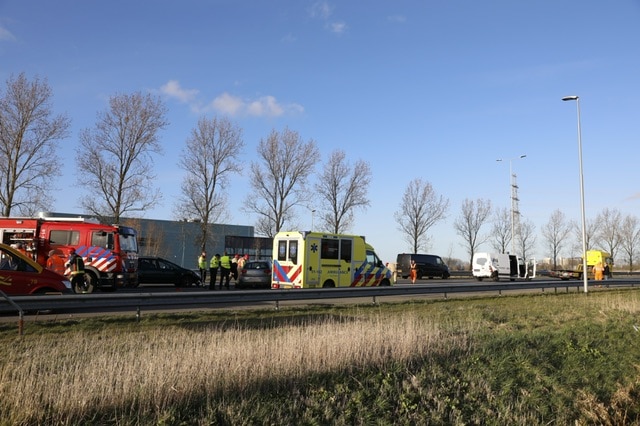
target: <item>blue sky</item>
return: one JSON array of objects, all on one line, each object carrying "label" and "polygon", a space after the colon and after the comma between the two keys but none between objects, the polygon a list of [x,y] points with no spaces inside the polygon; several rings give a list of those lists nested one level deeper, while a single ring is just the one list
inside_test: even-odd
[{"label": "blue sky", "polygon": [[[176,163],[188,135],[200,117],[227,116],[243,129],[246,148],[241,158],[247,165],[245,175],[235,177],[228,187],[230,223],[253,225],[255,219],[239,209],[248,189],[248,168],[260,139],[285,126],[318,143],[324,160],[335,149],[344,149],[350,161],[368,160],[373,172],[369,209],[358,213],[353,233],[365,235],[385,261],[393,261],[397,253],[409,250],[394,219],[404,190],[411,179],[422,177],[451,202],[447,218],[432,228],[430,252],[467,259],[466,248],[452,227],[464,199],[490,199],[496,208],[510,207],[509,162],[495,162],[527,154],[526,158],[511,162],[519,184],[520,212],[537,226],[536,257],[549,256],[539,231],[555,209],[561,209],[569,219],[580,220],[576,104],[560,100],[565,95],[580,95],[586,215],[592,219],[605,207],[618,209],[624,214],[639,214],[640,190],[638,183],[640,68],[640,1],[559,0],[335,1],[276,0],[146,1],[58,1],[0,0],[0,78],[3,84],[12,73],[47,79],[53,91],[53,109],[72,118],[71,137],[65,140],[61,155],[74,159],[80,130],[94,126],[97,113],[105,110],[109,96],[146,90],[162,97],[168,108],[169,127],[160,134],[165,153],[156,159],[157,183],[164,195],[164,203],[144,217],[171,220],[183,173]],[[78,194],[65,190],[76,177],[73,167],[67,167],[58,183],[56,211],[78,212]],[[299,222],[304,229],[311,226],[311,211],[299,211]]]}]

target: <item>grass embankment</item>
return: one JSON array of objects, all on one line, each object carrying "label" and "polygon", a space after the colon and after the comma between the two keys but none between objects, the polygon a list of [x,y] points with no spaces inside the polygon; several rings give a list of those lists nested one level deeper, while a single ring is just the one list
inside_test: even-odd
[{"label": "grass embankment", "polygon": [[119,318],[68,320],[27,323],[24,337],[16,336],[15,324],[0,326],[3,354],[0,364],[0,425],[41,424],[115,424],[119,425],[184,424],[349,424],[640,424],[640,328],[640,292],[634,290],[619,291],[472,299],[371,306],[334,307],[245,312],[220,311],[187,315],[144,315],[141,321]]}]

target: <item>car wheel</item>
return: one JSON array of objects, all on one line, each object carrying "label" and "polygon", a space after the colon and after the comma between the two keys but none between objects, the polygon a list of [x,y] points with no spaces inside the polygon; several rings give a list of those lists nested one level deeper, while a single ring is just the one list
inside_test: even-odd
[{"label": "car wheel", "polygon": [[187,276],[182,276],[179,281],[176,285],[176,287],[188,287],[192,284],[192,280]]}]

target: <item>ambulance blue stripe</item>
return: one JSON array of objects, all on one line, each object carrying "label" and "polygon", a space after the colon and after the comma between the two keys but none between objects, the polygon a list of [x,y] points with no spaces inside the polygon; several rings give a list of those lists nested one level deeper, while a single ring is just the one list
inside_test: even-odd
[{"label": "ambulance blue stripe", "polygon": [[[291,281],[288,275],[284,270],[277,260],[273,260],[273,268],[274,270],[272,279],[278,281],[283,281],[288,283],[292,282]],[[276,275],[276,271],[277,269],[277,273]]]}]

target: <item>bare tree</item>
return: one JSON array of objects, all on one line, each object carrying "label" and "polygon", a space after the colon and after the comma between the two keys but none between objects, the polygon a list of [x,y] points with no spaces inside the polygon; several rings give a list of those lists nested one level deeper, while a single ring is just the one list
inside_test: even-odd
[{"label": "bare tree", "polygon": [[535,245],[536,239],[535,230],[535,226],[532,221],[524,219],[520,222],[518,239],[523,260],[524,259],[528,259],[528,251]]},{"label": "bare tree", "polygon": [[7,217],[11,215],[13,209],[17,208],[20,214],[32,216],[37,210],[45,210],[53,201],[51,195],[54,183],[52,178],[60,175],[61,164],[57,151],[57,141],[67,137],[70,121],[65,115],[53,116],[51,103],[52,92],[46,80],[42,81],[36,77],[33,81],[29,81],[23,72],[16,77],[10,76],[6,83],[6,90],[0,93],[0,169],[0,200],[3,216]]},{"label": "bare tree", "polygon": [[241,169],[238,156],[244,147],[242,136],[242,130],[225,118],[207,119],[203,117],[199,119],[196,128],[192,130],[191,135],[187,140],[178,164],[186,173],[182,185],[182,194],[175,208],[179,216],[198,219],[201,227],[201,234],[198,241],[201,251],[205,251],[208,238],[209,224],[217,221],[226,213],[226,194],[223,189],[232,174],[240,173]]},{"label": "bare tree", "polygon": [[549,220],[542,228],[542,233],[551,252],[553,260],[553,265],[554,269],[557,268],[557,258],[559,255],[566,242],[566,239],[570,232],[571,225],[567,223],[564,213],[561,210],[557,209],[551,215]]},{"label": "bare tree", "polygon": [[160,190],[152,188],[151,183],[155,177],[153,173],[153,155],[163,152],[158,140],[158,132],[168,125],[165,119],[166,108],[159,98],[137,92],[130,95],[117,95],[110,98],[108,110],[99,114],[95,129],[84,129],[80,135],[81,149],[76,156],[82,185],[91,190],[91,196],[85,196],[80,201],[80,205],[103,220],[118,222],[125,213],[143,212],[157,203],[161,198]]},{"label": "bare tree", "polygon": [[597,236],[598,240],[610,255],[615,259],[616,250],[620,243],[620,228],[623,220],[621,212],[617,209],[612,209],[606,208],[597,216],[596,221],[598,224],[598,231]]},{"label": "bare tree", "polygon": [[414,253],[418,253],[421,248],[426,250],[429,241],[427,231],[436,223],[445,218],[449,205],[449,201],[442,196],[438,196],[430,183],[417,178],[409,183],[405,190],[400,206],[400,210],[394,214],[396,222],[399,224],[399,230],[403,232],[405,241],[409,244]]},{"label": "bare tree", "polygon": [[491,232],[493,238],[492,243],[492,247],[500,253],[508,253],[508,247],[511,241],[511,215],[510,210],[506,208],[502,208],[497,210],[494,215],[493,226]]},{"label": "bare tree", "polygon": [[327,203],[321,204],[327,208],[322,208],[320,219],[322,223],[321,227],[335,233],[343,233],[352,226],[354,218],[354,210],[358,208],[364,209],[369,205],[368,190],[371,179],[371,172],[369,164],[363,160],[359,160],[352,166],[347,163],[345,151],[337,150],[332,152],[326,163],[315,187],[318,194]]},{"label": "bare tree", "polygon": [[[596,240],[599,233],[599,228],[600,226],[597,220],[587,218],[585,224],[585,240],[586,250],[589,250],[593,248],[594,241]],[[574,243],[573,249],[578,252],[582,253],[582,226],[580,222],[574,221],[573,220],[569,222],[569,227],[573,230],[574,238]]]},{"label": "bare tree", "polygon": [[307,182],[319,158],[319,151],[314,140],[310,140],[305,143],[297,132],[285,128],[280,134],[274,129],[266,140],[262,139],[258,147],[258,155],[263,163],[251,162],[251,185],[253,189],[246,199],[245,210],[257,214],[256,232],[261,235],[272,237],[284,227],[294,216],[296,206],[305,205],[312,194],[307,190]]},{"label": "bare tree", "polygon": [[142,225],[142,220],[138,218],[128,218],[123,220],[122,221],[122,225],[136,229],[138,232],[138,245],[139,255],[150,256],[155,256],[166,257],[168,254],[166,248],[169,244],[165,235],[163,226],[153,223],[149,223],[144,228]]},{"label": "bare tree", "polygon": [[479,237],[480,230],[487,220],[492,210],[492,208],[490,200],[477,199],[476,201],[465,199],[461,207],[461,215],[454,221],[454,227],[456,231],[465,241],[469,256],[469,265],[471,265],[473,260],[473,256],[479,246],[485,242],[489,237]]},{"label": "bare tree", "polygon": [[640,243],[640,226],[638,218],[636,216],[628,215],[623,219],[620,229],[620,245],[626,256],[629,267],[629,272],[632,272],[637,250]]}]

